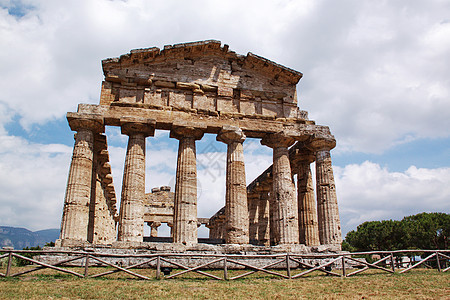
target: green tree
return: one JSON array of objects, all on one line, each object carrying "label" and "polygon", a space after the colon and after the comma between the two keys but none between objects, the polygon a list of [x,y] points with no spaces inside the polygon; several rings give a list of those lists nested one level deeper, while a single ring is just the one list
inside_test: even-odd
[{"label": "green tree", "polygon": [[421,213],[416,215],[405,217],[400,221],[390,220],[365,222],[358,226],[356,231],[350,231],[347,235],[343,244],[347,250],[360,251],[387,250],[416,249],[449,249],[450,244],[449,240],[450,234],[450,214],[440,213]]},{"label": "green tree", "polygon": [[401,221],[404,228],[407,243],[407,247],[411,248],[428,249],[449,249],[450,227],[450,214],[440,213],[422,213],[415,215],[406,217]]},{"label": "green tree", "polygon": [[388,220],[383,221],[375,221],[365,222],[357,227],[357,231],[352,231],[348,233],[345,239],[346,242],[357,251],[389,250],[394,250],[402,248],[404,244],[403,238],[403,230],[398,221]]}]

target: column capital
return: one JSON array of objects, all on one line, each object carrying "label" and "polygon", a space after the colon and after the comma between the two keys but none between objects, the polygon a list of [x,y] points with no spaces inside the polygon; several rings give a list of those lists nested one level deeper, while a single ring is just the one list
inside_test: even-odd
[{"label": "column capital", "polygon": [[334,139],[328,139],[318,138],[320,139],[316,139],[312,140],[310,144],[312,148],[316,151],[321,151],[326,150],[328,151],[332,149],[336,146],[336,140]]},{"label": "column capital", "polygon": [[139,134],[143,134],[145,137],[154,135],[156,121],[153,119],[142,118],[132,117],[120,117],[121,133],[131,136],[129,135]]},{"label": "column capital", "polygon": [[75,131],[79,131],[85,129],[89,130],[96,133],[104,133],[104,120],[102,116],[91,114],[85,114],[69,112],[66,116],[70,126],[71,130]]},{"label": "column capital", "polygon": [[239,127],[226,125],[227,126],[224,126],[216,137],[216,140],[222,142],[226,144],[230,144],[234,142],[241,143],[245,141],[246,137],[244,133]]},{"label": "column capital", "polygon": [[171,131],[170,132],[170,138],[174,138],[179,140],[185,138],[194,138],[195,140],[199,140],[203,137],[204,131],[203,129],[195,127],[189,126],[173,126]]},{"label": "column capital", "polygon": [[154,227],[158,228],[157,227],[161,226],[161,222],[155,221],[150,221],[152,222],[147,222],[147,225],[150,227]]},{"label": "column capital", "polygon": [[301,148],[299,149],[295,149],[293,158],[291,162],[295,165],[297,165],[301,163],[306,163],[310,164],[310,163],[314,162],[316,157],[314,151],[310,149],[305,148]]},{"label": "column capital", "polygon": [[274,133],[268,134],[261,140],[261,144],[267,146],[271,148],[286,147],[286,148],[294,144],[296,140],[292,137],[282,132],[277,132],[279,133]]}]

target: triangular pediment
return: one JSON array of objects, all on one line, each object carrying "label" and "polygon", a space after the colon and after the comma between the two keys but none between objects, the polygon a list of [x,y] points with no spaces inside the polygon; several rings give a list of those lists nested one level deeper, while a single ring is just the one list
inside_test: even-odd
[{"label": "triangular pediment", "polygon": [[296,94],[296,85],[302,76],[301,73],[278,64],[255,54],[239,55],[229,49],[228,45],[221,45],[221,41],[211,40],[165,46],[162,50],[158,48],[136,49],[117,58],[106,59],[102,61],[105,80],[103,85],[101,105],[116,102],[148,104],[159,107],[169,107],[177,109],[197,109],[218,112],[237,113],[247,115],[263,115],[275,117],[298,117],[298,112]]}]

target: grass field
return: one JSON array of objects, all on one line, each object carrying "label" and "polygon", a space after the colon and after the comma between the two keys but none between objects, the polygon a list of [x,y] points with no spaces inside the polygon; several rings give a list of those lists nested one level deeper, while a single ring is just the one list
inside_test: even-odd
[{"label": "grass field", "polygon": [[[436,270],[418,269],[404,274],[390,274],[372,271],[348,278],[325,276],[320,273],[313,273],[307,277],[290,280],[276,278],[271,276],[257,273],[249,277],[232,281],[219,281],[190,274],[183,278],[144,281],[132,278],[122,274],[114,274],[100,279],[80,278],[48,270],[42,270],[37,273],[32,273],[16,278],[0,279],[0,299],[16,298],[21,299],[52,299],[56,298],[103,299],[219,299],[371,299],[450,299],[450,273],[440,273]],[[148,276],[154,276],[154,270],[140,270],[140,274]]]}]

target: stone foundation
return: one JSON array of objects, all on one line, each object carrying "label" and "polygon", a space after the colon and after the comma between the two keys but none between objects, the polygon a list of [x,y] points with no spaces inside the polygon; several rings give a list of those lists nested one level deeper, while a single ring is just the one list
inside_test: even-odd
[{"label": "stone foundation", "polygon": [[[145,261],[151,259],[152,255],[159,254],[169,260],[186,266],[193,267],[201,265],[218,258],[222,255],[233,255],[232,259],[257,267],[263,267],[283,258],[286,253],[305,256],[301,260],[305,263],[312,265],[323,264],[335,258],[325,256],[328,254],[335,254],[342,253],[335,245],[323,245],[311,247],[300,245],[281,245],[270,247],[262,246],[231,244],[223,244],[219,245],[203,244],[187,245],[175,243],[159,243],[117,242],[107,246],[93,246],[86,243],[74,242],[68,244],[66,239],[64,247],[47,247],[43,250],[60,251],[62,252],[67,251],[88,252],[98,256],[103,260],[122,267],[126,267],[140,263]],[[51,255],[43,255],[39,257],[39,260],[49,264],[54,264],[69,257],[69,254],[62,253]],[[80,259],[65,265],[68,266],[84,266],[84,259]],[[209,265],[205,269],[223,269],[223,262]],[[156,268],[156,260],[150,263],[140,267],[142,268]],[[228,269],[243,269],[244,267],[240,265],[230,263]],[[94,266],[96,265],[101,266],[100,262],[90,259],[90,265]],[[272,268],[286,268],[286,263],[280,263]],[[299,267],[298,263],[290,262],[290,266],[294,269]],[[176,267],[168,263],[162,262],[161,266]],[[333,266],[333,268],[340,268],[340,261]],[[316,257],[323,253],[324,258]]]}]

